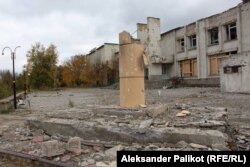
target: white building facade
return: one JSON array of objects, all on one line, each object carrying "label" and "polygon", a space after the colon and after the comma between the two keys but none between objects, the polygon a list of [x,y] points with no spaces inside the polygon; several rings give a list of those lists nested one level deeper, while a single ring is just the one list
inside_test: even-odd
[{"label": "white building facade", "polygon": [[[146,68],[145,75],[149,80],[165,80],[177,77],[183,78],[186,83],[191,84],[219,85],[220,63],[222,58],[248,51],[250,51],[250,3],[246,1],[233,8],[226,11],[197,21],[181,27],[176,28],[161,34],[160,23],[160,18],[147,17],[147,24],[139,23],[137,25],[137,38],[145,47],[148,54],[149,64]],[[117,54],[119,51],[119,45],[113,44],[105,44],[100,47],[92,51],[88,55],[91,63],[104,63],[111,60],[113,55]]]}]

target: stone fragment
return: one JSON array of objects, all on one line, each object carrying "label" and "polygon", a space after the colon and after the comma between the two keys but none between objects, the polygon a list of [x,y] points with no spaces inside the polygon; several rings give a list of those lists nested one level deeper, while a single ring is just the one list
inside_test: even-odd
[{"label": "stone fragment", "polygon": [[208,147],[203,145],[192,143],[188,144],[193,148],[202,149],[207,149]]},{"label": "stone fragment", "polygon": [[168,105],[157,105],[159,106],[154,106],[147,109],[146,112],[147,115],[152,118],[155,118],[162,115],[167,111],[168,107]]},{"label": "stone fragment", "polygon": [[188,115],[192,114],[191,113],[190,111],[186,110],[182,110],[181,113]]},{"label": "stone fragment", "polygon": [[76,155],[80,155],[81,153],[81,138],[77,137],[72,137],[74,138],[70,138],[67,144],[67,150],[72,152],[72,153]]},{"label": "stone fragment", "polygon": [[143,108],[147,108],[147,106],[142,104],[140,104],[139,107]]},{"label": "stone fragment", "polygon": [[78,163],[78,166],[84,167],[88,165],[89,165],[87,161],[85,160],[83,161]]},{"label": "stone fragment", "polygon": [[178,141],[180,142],[176,143],[176,147],[181,148],[185,148],[189,146],[190,145],[186,142],[182,140],[183,141]]},{"label": "stone fragment", "polygon": [[117,151],[119,151],[123,149],[124,147],[122,145],[118,145],[105,151],[105,155],[111,159],[117,158],[116,157],[117,155]]},{"label": "stone fragment", "polygon": [[65,144],[60,142],[56,140],[50,140],[52,141],[43,142],[42,145],[42,155],[46,157],[51,157],[60,155],[64,154],[65,150],[66,152],[65,145]]},{"label": "stone fragment", "polygon": [[69,155],[63,155],[65,156],[61,157],[61,161],[64,162],[66,162],[70,160],[71,158],[71,156]]},{"label": "stone fragment", "polygon": [[33,138],[31,142],[33,143],[37,143],[45,141],[44,140],[43,136],[36,136],[34,137]]},{"label": "stone fragment", "polygon": [[213,111],[227,111],[227,108],[221,107],[204,107],[207,109]]},{"label": "stone fragment", "polygon": [[88,159],[87,161],[88,165],[95,164],[95,160],[93,159]]},{"label": "stone fragment", "polygon": [[226,151],[231,151],[229,148],[224,145],[220,144],[212,144],[212,148],[213,150]]},{"label": "stone fragment", "polygon": [[118,162],[114,161],[112,162],[107,166],[110,167],[117,167],[117,163]]},{"label": "stone fragment", "polygon": [[96,153],[91,157],[94,157],[92,158],[96,160],[94,161],[103,161],[105,156],[104,154],[100,153]]},{"label": "stone fragment", "polygon": [[185,117],[191,114],[191,112],[187,110],[183,110],[175,115],[177,116],[175,117]]},{"label": "stone fragment", "polygon": [[176,103],[175,106],[176,109],[180,109],[185,110],[189,108],[190,108],[190,106],[186,104],[182,104]]},{"label": "stone fragment", "polygon": [[29,151],[28,154],[33,156],[40,157],[42,156],[42,151],[38,149],[34,149],[36,150]]},{"label": "stone fragment", "polygon": [[154,150],[158,149],[158,146],[154,145],[155,144],[151,144],[147,146],[146,145],[145,150]]},{"label": "stone fragment", "polygon": [[177,117],[186,117],[186,114],[184,114],[180,112],[181,113],[177,113],[176,116]]},{"label": "stone fragment", "polygon": [[107,167],[108,165],[103,162],[97,162],[96,165],[96,167]]},{"label": "stone fragment", "polygon": [[153,122],[153,121],[151,118],[150,120],[146,120],[141,122],[139,128],[143,129],[148,128],[150,127]]}]

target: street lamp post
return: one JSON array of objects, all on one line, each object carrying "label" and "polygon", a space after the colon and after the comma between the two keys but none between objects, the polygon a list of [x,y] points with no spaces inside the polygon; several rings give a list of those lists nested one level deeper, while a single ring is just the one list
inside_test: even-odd
[{"label": "street lamp post", "polygon": [[26,82],[27,84],[26,80],[27,82],[26,71],[26,67],[24,64],[23,68],[24,82],[24,97],[26,100],[27,91],[27,87]]},{"label": "street lamp post", "polygon": [[14,109],[17,109],[16,93],[16,85],[15,70],[15,57],[16,53],[15,53],[17,48],[21,47],[19,46],[18,46],[14,49],[14,53],[10,47],[4,47],[2,51],[2,55],[4,55],[4,51],[5,49],[9,49],[11,53],[11,57],[13,62],[13,87],[14,101]]}]

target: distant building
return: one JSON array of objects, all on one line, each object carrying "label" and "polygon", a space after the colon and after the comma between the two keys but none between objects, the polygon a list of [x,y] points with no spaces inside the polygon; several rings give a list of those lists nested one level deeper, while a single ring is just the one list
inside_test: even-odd
[{"label": "distant building", "polygon": [[[250,3],[242,3],[237,6],[222,13],[205,18],[181,27],[176,28],[161,34],[160,36],[159,32],[160,26],[159,19],[155,18],[148,18],[148,24],[137,24],[138,37],[144,45],[145,43],[149,51],[149,56],[151,64],[148,71],[149,79],[152,80],[157,80],[168,79],[174,77],[182,77],[188,84],[215,84],[219,85],[219,70],[220,60],[224,57],[250,50]],[[155,50],[151,50],[153,46]]]},{"label": "distant building", "polygon": [[101,86],[109,85],[113,83],[118,81],[119,75],[118,77],[119,74],[117,70],[119,69],[118,64],[118,58],[119,54],[116,53],[119,52],[119,45],[117,44],[110,43],[106,43],[101,46],[97,48],[92,49],[88,55],[87,53],[87,60],[93,68],[94,66],[97,74],[103,73],[102,74],[103,77],[99,78],[96,82],[96,85]]},{"label": "distant building", "polygon": [[90,63],[90,64],[94,65],[99,64],[107,64],[111,65],[111,61],[115,54],[115,53],[119,51],[119,46],[118,44],[108,43],[104,43],[104,44],[97,48],[92,49],[88,55],[87,53],[87,57]]},{"label": "distant building", "polygon": [[[149,57],[149,65],[146,69],[146,77],[150,80],[164,80],[176,77],[183,78],[187,84],[202,85],[219,85],[220,63],[222,58],[228,57],[243,52],[250,51],[250,2],[247,0],[237,6],[226,11],[206,18],[201,19],[187,25],[170,30],[161,34],[160,25],[160,18],[147,17],[147,24],[137,23],[137,37],[147,50]],[[111,61],[113,54],[118,55],[119,45],[111,44],[105,44],[100,47],[90,52],[89,56],[92,63],[103,63]]]}]

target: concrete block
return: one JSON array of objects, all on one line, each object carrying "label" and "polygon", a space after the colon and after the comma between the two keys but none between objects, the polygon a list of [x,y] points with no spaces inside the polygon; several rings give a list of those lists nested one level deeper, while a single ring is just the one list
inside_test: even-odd
[{"label": "concrete block", "polygon": [[81,138],[77,137],[73,137],[71,138],[70,138],[67,144],[67,150],[72,152],[73,153],[77,155],[80,155],[81,153]]},{"label": "concrete block", "polygon": [[52,141],[43,142],[42,145],[42,155],[46,157],[51,157],[61,155],[65,153],[65,148],[66,148],[64,143],[62,143],[56,140],[50,140]]},{"label": "concrete block", "polygon": [[168,109],[168,105],[159,105],[157,106],[149,107],[146,111],[147,115],[152,118],[155,118],[164,114]]}]

